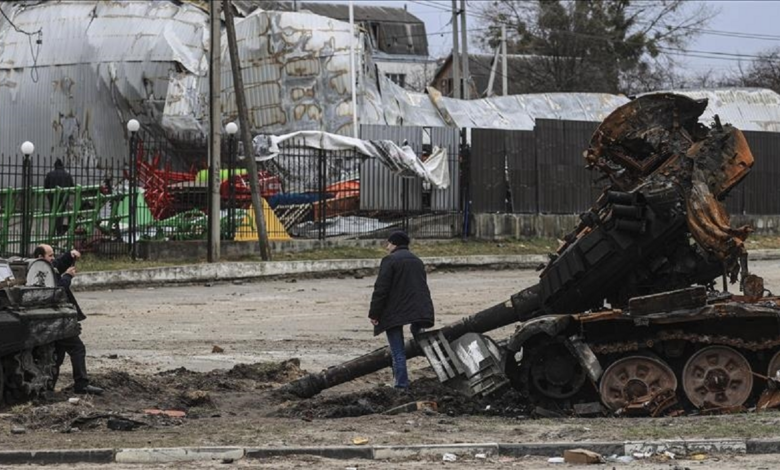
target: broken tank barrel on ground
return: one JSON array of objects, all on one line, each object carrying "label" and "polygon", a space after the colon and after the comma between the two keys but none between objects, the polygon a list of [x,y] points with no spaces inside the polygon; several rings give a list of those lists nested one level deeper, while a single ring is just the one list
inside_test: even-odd
[{"label": "broken tank barrel on ground", "polygon": [[[449,341],[471,332],[480,333],[490,331],[532,317],[539,309],[539,286],[533,286],[516,294],[508,301],[496,305],[437,330],[443,334]],[[390,366],[392,362],[388,346],[339,365],[331,367],[320,372],[307,375],[284,386],[283,390],[304,398],[312,397],[324,390],[369,374]],[[422,352],[416,341],[407,339],[406,346],[407,358],[417,357]]]},{"label": "broken tank barrel on ground", "polygon": [[[471,395],[488,395],[510,382],[530,403],[562,410],[601,409],[614,413],[643,412],[657,416],[677,405],[703,409],[740,407],[758,394],[753,389],[752,370],[761,370],[773,377],[780,368],[780,330],[771,321],[780,311],[776,297],[765,297],[761,280],[748,272],[744,242],[751,230],[746,227],[731,227],[722,201],[733,187],[741,182],[753,167],[753,156],[741,131],[716,119],[711,128],[698,121],[708,103],[672,93],[644,95],[616,109],[598,126],[585,155],[586,167],[602,173],[603,192],[541,272],[539,284],[521,293],[527,303],[513,302],[514,308],[501,304],[462,321],[417,338],[440,381]],[[387,348],[292,383],[304,397],[390,365]],[[500,349],[493,340],[480,334],[514,322],[522,322]],[[719,278],[740,282],[744,296],[717,291],[715,287]],[[419,354],[418,345],[408,343],[409,356]]]}]

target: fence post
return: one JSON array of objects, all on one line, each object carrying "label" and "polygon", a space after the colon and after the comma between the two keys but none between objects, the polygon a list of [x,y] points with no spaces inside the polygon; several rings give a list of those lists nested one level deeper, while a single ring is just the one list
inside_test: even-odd
[{"label": "fence post", "polygon": [[25,257],[30,256],[29,250],[31,222],[31,214],[32,182],[32,163],[30,154],[25,153],[23,158],[22,177],[23,190],[22,205],[22,230],[20,244],[20,256]]},{"label": "fence post", "polygon": [[131,259],[135,260],[137,255],[136,246],[136,227],[137,223],[136,216],[137,193],[136,174],[136,169],[137,159],[136,155],[137,133],[140,127],[139,121],[132,119],[127,124],[127,128],[130,132],[129,153],[129,182],[128,223],[129,230],[128,235]]},{"label": "fence post", "polygon": [[408,205],[409,207],[408,196],[408,178],[401,176],[402,186],[402,230],[408,233],[409,222]]},{"label": "fence post", "polygon": [[228,188],[229,192],[228,205],[228,220],[229,226],[227,236],[229,240],[235,240],[236,232],[236,224],[235,217],[236,211],[235,207],[236,203],[235,182],[234,180],[235,176],[236,159],[235,144],[235,131],[231,133],[232,127],[227,130],[229,134],[228,145]]},{"label": "fence post", "polygon": [[318,149],[318,191],[319,195],[318,199],[319,209],[319,240],[326,240],[326,174],[327,169],[326,164],[326,152],[322,149]]},{"label": "fence post", "polygon": [[464,173],[462,181],[462,199],[463,219],[461,239],[465,242],[468,238],[471,199],[470,201],[470,149],[467,140],[466,130],[464,127],[461,131],[461,142],[459,147],[461,163],[461,169]]}]

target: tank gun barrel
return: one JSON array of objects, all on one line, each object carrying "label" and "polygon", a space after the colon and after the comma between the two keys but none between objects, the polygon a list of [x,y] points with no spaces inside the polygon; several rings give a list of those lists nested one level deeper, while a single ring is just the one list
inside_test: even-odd
[{"label": "tank gun barrel", "polygon": [[[510,300],[500,303],[444,327],[440,331],[447,340],[453,340],[469,332],[480,333],[488,332],[507,325],[533,317],[540,307],[539,294],[539,285],[537,284],[514,294]],[[309,374],[284,386],[283,390],[303,398],[312,397],[324,390],[391,366],[392,360],[389,347],[384,347],[367,354],[316,373]],[[415,340],[406,340],[405,347],[407,359],[418,356],[423,352]]]}]

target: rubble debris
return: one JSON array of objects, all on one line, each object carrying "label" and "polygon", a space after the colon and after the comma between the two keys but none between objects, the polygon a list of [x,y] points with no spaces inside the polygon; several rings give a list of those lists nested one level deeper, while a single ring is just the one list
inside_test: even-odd
[{"label": "rubble debris", "polygon": [[149,415],[161,415],[166,416],[172,418],[182,418],[186,417],[186,412],[179,410],[171,410],[149,409],[145,409],[142,413]]},{"label": "rubble debris", "polygon": [[13,427],[12,425],[10,432],[15,435],[25,434],[27,430],[26,429],[26,428],[22,426],[18,426],[14,425]]},{"label": "rubble debris", "polygon": [[671,389],[664,389],[654,394],[639,397],[633,402],[628,405],[617,412],[618,415],[637,416],[646,416],[657,417],[662,415],[670,408],[678,403],[675,391]]},{"label": "rubble debris", "polygon": [[217,345],[214,345],[212,348],[212,353],[215,354],[220,354],[225,352],[225,350],[221,347]]},{"label": "rubble debris", "polygon": [[455,454],[451,453],[444,453],[442,457],[442,461],[447,462],[453,462],[457,461],[457,457]]},{"label": "rubble debris", "polygon": [[599,402],[592,402],[588,403],[575,404],[573,407],[574,413],[578,416],[584,417],[593,416],[599,416],[604,414],[604,409],[603,405]]},{"label": "rubble debris", "polygon": [[532,411],[535,416],[546,418],[562,418],[566,416],[559,412],[543,408],[543,407],[538,406]]},{"label": "rubble debris", "polygon": [[632,462],[635,460],[634,457],[627,455],[618,456],[615,454],[606,458],[605,461],[609,463],[620,463],[627,464]]},{"label": "rubble debris", "polygon": [[144,423],[121,417],[112,417],[107,420],[107,427],[112,430],[121,431],[131,431],[145,425]]},{"label": "rubble debris", "polygon": [[383,414],[392,415],[423,410],[437,411],[438,407],[437,403],[433,401],[415,401],[417,402],[412,402],[401,405],[402,406],[395,407],[384,412]]},{"label": "rubble debris", "polygon": [[780,389],[774,388],[768,388],[764,390],[758,400],[756,407],[756,411],[759,412],[780,407]]},{"label": "rubble debris", "polygon": [[576,449],[569,449],[564,451],[564,462],[572,464],[595,464],[602,463],[603,459],[601,455],[595,452],[586,449],[578,448]]}]

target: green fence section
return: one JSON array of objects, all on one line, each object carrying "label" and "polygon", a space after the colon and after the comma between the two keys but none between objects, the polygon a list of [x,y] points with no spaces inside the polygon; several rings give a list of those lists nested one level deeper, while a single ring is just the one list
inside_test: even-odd
[{"label": "green fence section", "polygon": [[[62,249],[77,248],[98,243],[102,241],[120,241],[122,232],[126,227],[127,212],[121,209],[127,205],[122,202],[127,196],[121,193],[111,194],[102,194],[100,185],[64,188],[46,189],[39,187],[31,187],[25,215],[24,188],[5,188],[0,191],[0,253],[15,253],[29,256],[30,248],[42,243],[47,243]],[[29,238],[25,247],[23,221],[27,221]]]}]

